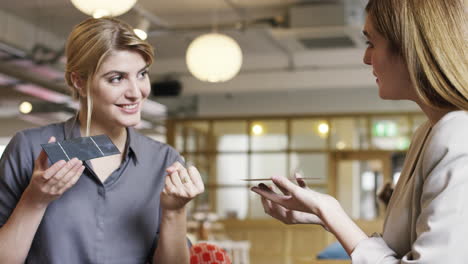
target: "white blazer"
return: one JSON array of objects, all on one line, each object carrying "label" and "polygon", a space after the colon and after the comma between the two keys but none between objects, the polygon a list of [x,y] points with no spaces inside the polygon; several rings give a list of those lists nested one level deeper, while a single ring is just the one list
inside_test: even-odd
[{"label": "white blazer", "polygon": [[455,111],[447,114],[432,127],[428,121],[415,132],[401,175],[391,199],[388,207],[382,236],[374,236],[360,242],[351,255],[352,263],[363,264],[386,264],[395,263],[430,264],[434,263],[455,264],[468,263],[468,111]]}]

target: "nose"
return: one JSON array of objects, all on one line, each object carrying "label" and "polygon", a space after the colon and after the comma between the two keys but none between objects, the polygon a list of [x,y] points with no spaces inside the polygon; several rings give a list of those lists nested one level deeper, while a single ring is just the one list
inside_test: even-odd
[{"label": "nose", "polygon": [[365,64],[370,65],[372,65],[372,58],[371,60],[372,55],[370,50],[368,47],[365,51],[363,58],[364,65]]},{"label": "nose", "polygon": [[140,86],[138,82],[138,80],[130,80],[125,95],[129,98],[137,98],[141,97],[142,92],[141,94]]}]

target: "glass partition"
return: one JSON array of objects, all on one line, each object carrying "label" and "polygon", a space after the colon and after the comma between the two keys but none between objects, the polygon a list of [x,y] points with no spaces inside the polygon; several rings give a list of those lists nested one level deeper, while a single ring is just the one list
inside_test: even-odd
[{"label": "glass partition", "polygon": [[288,140],[286,121],[284,120],[275,121],[265,120],[253,120],[250,124],[250,129],[251,151],[280,150],[284,151],[287,147],[287,138]]},{"label": "glass partition", "polygon": [[368,122],[367,118],[346,117],[348,118],[331,118],[330,138],[331,136],[330,144],[330,148],[336,150],[355,150],[362,149],[364,150],[369,148],[369,143]]},{"label": "glass partition", "polygon": [[291,122],[291,136],[290,134],[291,142],[291,149],[297,150],[312,149],[326,149],[327,145],[327,141],[329,133],[329,122],[325,119],[292,119]]},{"label": "glass partition", "polygon": [[[207,190],[190,205],[192,210],[209,210],[215,212],[221,217],[245,219],[267,217],[264,213],[259,197],[248,189],[260,182],[247,182],[242,179],[267,178],[274,176],[292,176],[295,171],[301,172],[303,176],[316,178],[307,181],[308,186],[314,190],[339,196],[345,201],[358,201],[363,204],[359,209],[352,207],[346,209],[353,215],[363,218],[371,218],[380,212],[371,205],[375,203],[372,187],[381,184],[379,175],[372,179],[368,171],[355,168],[366,168],[366,164],[356,161],[335,165],[329,160],[330,154],[351,152],[355,153],[375,151],[404,154],[408,146],[411,135],[426,119],[422,113],[382,114],[357,114],[274,117],[240,117],[187,120],[170,120],[172,124],[167,132],[168,143],[176,147],[187,160],[195,164],[199,170]],[[331,175],[343,173],[347,170],[356,173],[356,177],[335,179]],[[399,173],[398,167],[391,172],[393,181],[397,180]],[[347,193],[344,189],[354,185],[352,193]],[[272,181],[265,181],[267,185]]]},{"label": "glass partition", "polygon": [[394,149],[399,150],[405,150],[409,147],[410,139],[410,135],[411,131],[409,121],[409,117],[405,116],[387,116],[383,117],[373,117],[371,125],[372,133],[372,145],[377,149],[381,149],[390,150]]},{"label": "glass partition", "polygon": [[248,136],[247,121],[214,121],[213,124],[213,134],[215,145],[215,150],[220,152],[241,151],[248,151]]}]

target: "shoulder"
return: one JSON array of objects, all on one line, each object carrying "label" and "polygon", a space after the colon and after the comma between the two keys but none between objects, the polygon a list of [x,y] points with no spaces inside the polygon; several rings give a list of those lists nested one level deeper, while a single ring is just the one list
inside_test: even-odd
[{"label": "shoulder", "polygon": [[13,151],[19,149],[26,149],[30,152],[34,153],[40,150],[40,144],[47,143],[51,136],[55,136],[59,140],[63,138],[63,123],[56,123],[45,126],[27,129],[16,132],[10,141],[6,150]]},{"label": "shoulder", "polygon": [[146,146],[149,148],[159,152],[161,151],[166,152],[177,152],[173,147],[167,144],[154,139],[148,136],[142,134],[138,132],[134,132],[137,136],[140,145],[141,144],[143,145],[141,146]]},{"label": "shoulder", "polygon": [[450,143],[454,143],[458,140],[463,139],[468,135],[468,112],[464,111],[455,111],[447,114],[438,121],[433,127],[431,132],[434,143],[446,142]]},{"label": "shoulder", "polygon": [[5,178],[13,175],[17,177],[22,177],[24,183],[28,182],[28,178],[31,174],[34,161],[41,151],[41,144],[47,143],[50,136],[57,136],[60,124],[53,124],[51,125],[18,131],[10,141],[4,151],[0,161],[0,175]]},{"label": "shoulder", "polygon": [[434,151],[438,152],[441,150],[445,152],[446,151],[468,152],[468,112],[462,111],[455,111],[457,112],[452,112],[446,115],[433,126],[430,134],[428,138],[427,147],[427,151]]},{"label": "shoulder", "polygon": [[18,133],[22,133],[25,136],[32,139],[36,139],[36,138],[48,135],[58,137],[62,137],[63,133],[64,125],[64,123],[56,123],[48,125],[39,127],[38,127],[26,129],[18,132]]},{"label": "shoulder", "polygon": [[468,112],[464,111],[456,111],[447,114],[432,127],[432,130],[428,137],[425,150],[423,156],[423,162],[426,166],[426,174],[437,165],[441,165],[446,166],[456,160],[464,159],[468,160]]},{"label": "shoulder", "polygon": [[165,143],[161,142],[135,131],[135,139],[137,139],[138,149],[144,153],[150,156],[154,156],[165,157],[169,162],[177,160],[180,155],[177,150],[176,150],[171,146]]}]

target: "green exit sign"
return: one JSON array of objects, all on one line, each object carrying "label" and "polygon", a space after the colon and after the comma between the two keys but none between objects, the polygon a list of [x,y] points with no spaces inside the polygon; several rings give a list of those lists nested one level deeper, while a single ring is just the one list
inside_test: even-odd
[{"label": "green exit sign", "polygon": [[373,124],[373,135],[377,137],[394,137],[398,135],[398,129],[397,124],[392,121],[378,121]]}]

